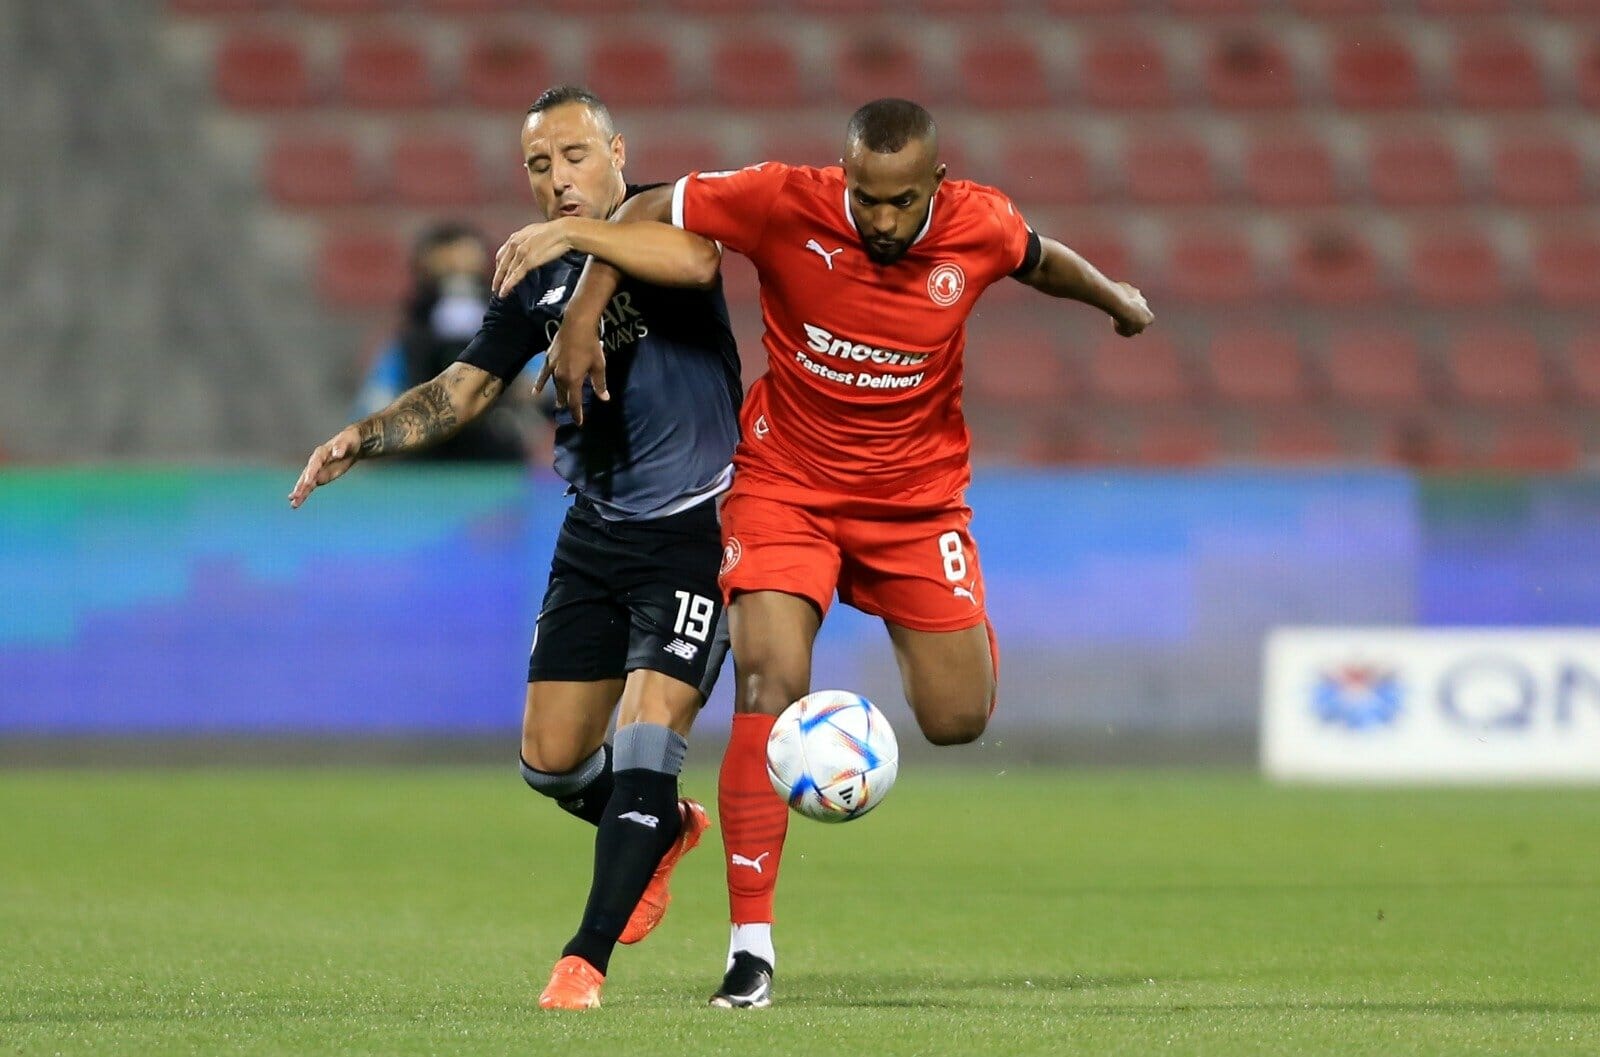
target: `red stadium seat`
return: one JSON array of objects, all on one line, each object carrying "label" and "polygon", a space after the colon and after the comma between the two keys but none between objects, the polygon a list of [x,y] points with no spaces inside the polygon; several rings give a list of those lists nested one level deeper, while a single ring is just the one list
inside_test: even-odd
[{"label": "red stadium seat", "polygon": [[1137,140],[1126,147],[1122,167],[1126,177],[1129,197],[1136,202],[1165,205],[1210,203],[1219,196],[1216,178],[1209,151],[1201,140],[1175,132],[1171,134]]},{"label": "red stadium seat", "polygon": [[1411,291],[1418,300],[1429,305],[1447,307],[1481,306],[1500,303],[1507,293],[1498,252],[1486,236],[1467,228],[1451,228],[1443,231],[1420,234],[1413,238],[1410,255]]},{"label": "red stadium seat", "polygon": [[1127,404],[1179,404],[1191,397],[1191,387],[1175,348],[1169,339],[1153,331],[1134,341],[1112,337],[1103,340],[1093,349],[1089,363],[1091,387],[1099,399],[1105,402]]},{"label": "red stadium seat", "polygon": [[1480,328],[1460,334],[1446,349],[1446,363],[1455,394],[1463,403],[1500,406],[1539,405],[1547,399],[1548,393],[1538,344],[1530,333],[1506,328]]},{"label": "red stadium seat", "polygon": [[520,5],[518,0],[420,0],[423,10],[447,16],[488,14],[514,10]]},{"label": "red stadium seat", "polygon": [[369,198],[370,193],[355,145],[347,138],[319,134],[298,138],[287,135],[277,137],[269,149],[265,161],[265,184],[268,194],[279,204],[294,207],[328,207],[360,204]]},{"label": "red stadium seat", "polygon": [[426,106],[434,101],[437,94],[426,50],[420,42],[412,38],[391,33],[363,33],[350,39],[343,54],[341,65],[341,92],[344,99],[355,106],[378,108],[409,108]]},{"label": "red stadium seat", "polygon": [[500,112],[529,107],[551,79],[549,63],[542,49],[531,40],[497,33],[483,35],[470,42],[461,68],[461,87],[465,99],[473,105]]},{"label": "red stadium seat", "polygon": [[767,130],[761,141],[758,157],[748,161],[774,160],[796,165],[823,167],[839,165],[843,147],[843,130],[813,131],[774,128]]},{"label": "red stadium seat", "polygon": [[297,37],[248,31],[240,31],[226,38],[218,49],[215,62],[214,87],[219,97],[228,105],[246,109],[267,109],[305,106],[312,102],[314,94],[310,69],[301,41]]},{"label": "red stadium seat", "polygon": [[646,0],[546,0],[546,6],[569,15],[590,18],[600,18],[613,17],[634,13],[640,10]]},{"label": "red stadium seat", "polygon": [[333,233],[322,244],[316,266],[316,284],[322,298],[335,307],[353,309],[392,309],[404,293],[410,281],[408,257],[399,239],[390,232]]},{"label": "red stadium seat", "polygon": [[1050,216],[1036,217],[1032,218],[1035,231],[1063,242],[1113,280],[1130,280],[1134,269],[1133,255],[1125,238],[1121,233],[1107,228],[1079,228],[1058,224]]},{"label": "red stadium seat", "polygon": [[1221,447],[1215,424],[1203,419],[1176,419],[1164,417],[1147,420],[1135,428],[1133,450],[1139,462],[1148,465],[1184,467],[1202,465],[1213,461],[1218,457]]},{"label": "red stadium seat", "polygon": [[1330,67],[1331,90],[1334,101],[1341,107],[1356,109],[1390,109],[1418,106],[1422,101],[1422,84],[1418,61],[1407,44],[1401,39],[1378,31],[1347,33],[1334,45]]},{"label": "red stadium seat", "polygon": [[1541,301],[1555,307],[1595,309],[1600,306],[1600,236],[1589,232],[1570,230],[1549,234],[1536,241],[1532,259],[1534,288]]},{"label": "red stadium seat", "polygon": [[675,59],[668,45],[659,38],[600,36],[589,54],[587,80],[590,87],[611,106],[661,107],[681,103],[684,95],[678,76]]},{"label": "red stadium seat", "polygon": [[1581,461],[1581,445],[1572,430],[1545,413],[1530,419],[1518,417],[1498,421],[1492,430],[1483,463],[1487,468],[1518,473],[1565,472],[1576,468]]},{"label": "red stadium seat", "polygon": [[344,16],[378,14],[396,6],[393,0],[290,0],[290,7],[317,16]]},{"label": "red stadium seat", "polygon": [[1338,333],[1330,338],[1324,364],[1332,396],[1336,401],[1362,407],[1403,407],[1424,404],[1428,399],[1424,383],[1421,358],[1415,338],[1410,333],[1377,329],[1361,329]]},{"label": "red stadium seat", "polygon": [[1292,6],[1297,13],[1310,17],[1336,17],[1360,15],[1375,15],[1383,13],[1387,0],[1292,0]]},{"label": "red stadium seat", "polygon": [[1258,13],[1262,6],[1261,0],[1167,0],[1167,7],[1175,15],[1191,17],[1209,17],[1235,15],[1246,15]]},{"label": "red stadium seat", "polygon": [[1472,465],[1459,429],[1446,420],[1431,416],[1418,416],[1390,424],[1385,430],[1382,445],[1385,454],[1391,460],[1422,470],[1460,470]]},{"label": "red stadium seat", "polygon": [[959,81],[962,99],[972,106],[990,109],[1041,106],[1050,102],[1051,91],[1044,63],[1038,47],[1028,38],[1018,35],[992,34],[963,42],[958,59]]},{"label": "red stadium seat", "polygon": [[1305,304],[1324,306],[1347,306],[1375,301],[1385,296],[1380,266],[1372,246],[1362,237],[1349,230],[1321,229],[1305,234],[1297,241],[1291,254],[1289,280],[1290,292]]},{"label": "red stadium seat", "polygon": [[394,197],[405,205],[424,207],[466,206],[481,203],[486,196],[475,149],[469,142],[450,135],[413,134],[403,138],[395,144],[389,169]]},{"label": "red stadium seat", "polygon": [[1336,430],[1326,417],[1307,410],[1301,410],[1287,417],[1276,415],[1257,423],[1255,453],[1261,461],[1277,463],[1315,463],[1324,464],[1351,461]]},{"label": "red stadium seat", "polygon": [[1422,14],[1447,17],[1465,15],[1499,14],[1506,12],[1508,0],[1416,0],[1417,8]]},{"label": "red stadium seat", "polygon": [[1298,402],[1306,398],[1305,370],[1294,337],[1288,333],[1272,331],[1233,331],[1217,334],[1208,346],[1207,359],[1215,395],[1224,402],[1250,404],[1282,404]]},{"label": "red stadium seat", "polygon": [[1045,8],[1053,14],[1071,17],[1089,15],[1117,15],[1130,13],[1134,6],[1135,0],[1045,0]]},{"label": "red stadium seat", "polygon": [[847,38],[834,61],[836,97],[851,109],[873,99],[891,97],[922,100],[936,98],[935,84],[928,79],[923,68],[922,52],[902,37],[885,34],[873,34],[860,38]]},{"label": "red stadium seat", "polygon": [[1402,206],[1458,204],[1465,196],[1458,159],[1453,145],[1444,138],[1418,134],[1381,137],[1370,146],[1369,175],[1374,199],[1385,205]]},{"label": "red stadium seat", "polygon": [[1307,135],[1290,135],[1253,141],[1246,149],[1243,161],[1243,179],[1246,190],[1257,203],[1272,206],[1326,206],[1334,203],[1339,192],[1333,157],[1325,142],[1318,137]]},{"label": "red stadium seat", "polygon": [[1034,135],[1009,140],[1003,147],[1000,166],[993,172],[983,174],[987,181],[1004,183],[1006,191],[1016,200],[1030,204],[1081,204],[1094,199],[1096,189],[1090,157],[1081,143],[1071,140]]},{"label": "red stadium seat", "polygon": [[1565,366],[1570,385],[1570,396],[1576,402],[1591,407],[1600,407],[1600,332],[1588,332],[1575,335],[1568,343],[1565,349]]},{"label": "red stadium seat", "polygon": [[1206,92],[1213,105],[1229,108],[1252,109],[1287,108],[1295,105],[1298,96],[1292,59],[1281,44],[1253,32],[1243,32],[1223,37],[1213,43],[1207,58],[1205,77]]},{"label": "red stadium seat", "polygon": [[791,43],[778,37],[730,33],[718,39],[712,51],[710,68],[712,101],[722,106],[759,108],[795,106],[804,101],[806,94],[799,63]]},{"label": "red stadium seat", "polygon": [[1523,136],[1507,137],[1495,143],[1492,154],[1492,175],[1495,192],[1500,201],[1512,205],[1538,207],[1568,207],[1581,205],[1585,199],[1585,183],[1582,160],[1573,141],[1563,136]]},{"label": "red stadium seat", "polygon": [[1243,303],[1261,295],[1261,285],[1252,245],[1248,237],[1237,231],[1214,230],[1181,234],[1169,245],[1164,290],[1177,300],[1212,304]]},{"label": "red stadium seat", "polygon": [[1581,48],[1575,58],[1575,65],[1573,73],[1577,96],[1580,103],[1592,109],[1600,109],[1600,34],[1592,36],[1588,44]]},{"label": "red stadium seat", "polygon": [[1060,407],[1080,396],[1081,387],[1070,368],[1067,356],[1051,336],[1036,331],[1014,330],[989,336],[974,334],[966,360],[966,392],[982,403],[1002,409],[1040,404]]},{"label": "red stadium seat", "polygon": [[728,167],[729,160],[719,142],[708,137],[658,136],[645,138],[637,137],[629,141],[628,174],[634,182],[667,182],[694,171],[716,171]]},{"label": "red stadium seat", "polygon": [[181,16],[205,16],[256,13],[261,8],[260,0],[168,0],[167,9],[174,14]]},{"label": "red stadium seat", "polygon": [[1102,38],[1089,45],[1081,63],[1084,91],[1090,103],[1099,108],[1112,109],[1168,106],[1173,100],[1166,56],[1158,45],[1146,37],[1128,34]]},{"label": "red stadium seat", "polygon": [[1493,32],[1475,36],[1461,42],[1455,53],[1452,66],[1453,98],[1461,106],[1482,109],[1521,108],[1542,106],[1547,100],[1538,61],[1527,45],[1503,28]]}]

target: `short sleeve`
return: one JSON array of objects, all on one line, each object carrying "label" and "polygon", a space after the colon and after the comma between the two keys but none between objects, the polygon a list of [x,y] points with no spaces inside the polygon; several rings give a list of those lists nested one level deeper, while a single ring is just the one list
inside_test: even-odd
[{"label": "short sleeve", "polygon": [[1042,245],[1038,236],[1029,226],[1012,201],[1003,194],[995,193],[992,200],[996,220],[1000,228],[1001,235],[997,252],[1000,256],[998,271],[1000,275],[1022,276],[1033,270],[1039,262],[1042,252]]},{"label": "short sleeve", "polygon": [[513,295],[511,299],[492,298],[478,332],[456,360],[481,368],[509,383],[517,376],[534,356],[544,351],[547,346],[537,322],[526,313]]},{"label": "short sleeve", "polygon": [[672,206],[673,225],[717,241],[737,252],[748,255],[758,246],[778,198],[789,177],[790,167],[781,163],[765,162],[745,169],[723,172],[696,172],[684,177],[675,185]]}]

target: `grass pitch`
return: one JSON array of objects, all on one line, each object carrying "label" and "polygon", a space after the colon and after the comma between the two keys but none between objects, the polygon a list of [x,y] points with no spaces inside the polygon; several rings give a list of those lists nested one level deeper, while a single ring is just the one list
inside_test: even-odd
[{"label": "grass pitch", "polygon": [[[1600,791],[1345,791],[1275,788],[1239,774],[937,771],[914,766],[878,813],[841,828],[793,819],[779,902],[777,1006],[764,1012],[718,1012],[703,1005],[721,972],[726,932],[718,838],[712,836],[679,870],[672,915],[647,943],[618,953],[599,1012],[546,1014],[533,1001],[582,908],[592,832],[522,788],[513,770],[16,773],[0,776],[0,1054],[707,1054],[768,1055],[1119,1054],[1596,1054],[1600,1043]],[[713,776],[701,771],[685,782],[690,792],[713,801]]]}]

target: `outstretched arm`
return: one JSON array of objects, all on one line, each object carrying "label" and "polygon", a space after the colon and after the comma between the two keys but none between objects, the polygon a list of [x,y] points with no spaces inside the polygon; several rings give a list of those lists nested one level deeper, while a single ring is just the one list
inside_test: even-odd
[{"label": "outstretched arm", "polygon": [[1097,307],[1112,317],[1117,333],[1127,337],[1138,334],[1153,322],[1154,317],[1140,291],[1130,284],[1110,280],[1084,258],[1060,242],[1049,238],[1040,238],[1042,251],[1038,264],[1029,272],[1018,277],[1020,281],[1050,296],[1075,300]]},{"label": "outstretched arm", "polygon": [[292,508],[298,508],[314,489],[339,478],[361,459],[420,450],[445,440],[486,410],[503,389],[503,380],[481,368],[456,361],[433,379],[402,393],[388,408],[348,426],[314,450],[288,498]]}]

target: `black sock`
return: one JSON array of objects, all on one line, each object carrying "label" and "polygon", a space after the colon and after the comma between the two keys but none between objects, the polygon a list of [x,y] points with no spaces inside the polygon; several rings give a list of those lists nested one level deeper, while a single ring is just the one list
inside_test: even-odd
[{"label": "black sock", "polygon": [[[533,769],[524,759],[520,760],[522,777],[527,784],[537,792],[552,798],[562,810],[593,825],[599,826],[614,787],[612,746],[603,743],[597,753],[599,768],[590,768],[588,760],[571,774],[550,774]],[[587,778],[582,777],[590,769],[595,772]]]},{"label": "black sock", "polygon": [[596,835],[593,883],[578,933],[563,951],[563,955],[578,955],[605,974],[611,953],[659,862],[682,828],[677,803],[677,774],[641,768],[615,771],[614,790]]}]

